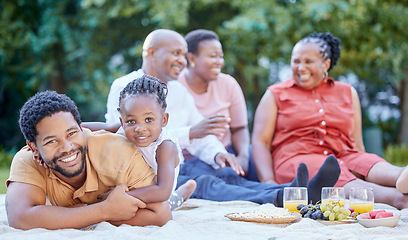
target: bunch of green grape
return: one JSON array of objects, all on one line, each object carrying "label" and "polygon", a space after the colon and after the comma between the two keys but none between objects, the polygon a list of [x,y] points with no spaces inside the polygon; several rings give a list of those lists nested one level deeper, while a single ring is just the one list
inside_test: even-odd
[{"label": "bunch of green grape", "polygon": [[312,204],[305,205],[303,204],[298,204],[297,208],[302,216],[302,217],[306,218],[327,220],[333,221],[346,219],[347,217],[351,215],[351,211],[341,206],[339,202],[329,203],[321,203],[319,202],[314,205]]},{"label": "bunch of green grape", "polygon": [[351,211],[348,209],[343,207],[337,202],[333,203],[322,203],[320,206],[321,211],[323,212],[323,216],[327,217],[329,221],[343,220],[347,218],[347,216],[349,216],[351,215]]}]

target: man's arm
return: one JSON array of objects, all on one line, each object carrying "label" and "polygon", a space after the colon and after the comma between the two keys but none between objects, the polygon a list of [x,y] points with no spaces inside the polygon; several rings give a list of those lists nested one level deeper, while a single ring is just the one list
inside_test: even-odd
[{"label": "man's arm", "polygon": [[126,192],[127,189],[125,185],[121,185],[115,188],[106,200],[99,203],[73,208],[45,205],[46,199],[44,191],[40,188],[34,185],[17,182],[11,182],[8,187],[6,197],[6,207],[9,224],[12,227],[20,229],[45,228],[48,229],[74,228],[81,228],[104,221],[121,221],[131,219],[135,217],[139,207],[145,207],[146,205],[138,199],[128,195]]}]

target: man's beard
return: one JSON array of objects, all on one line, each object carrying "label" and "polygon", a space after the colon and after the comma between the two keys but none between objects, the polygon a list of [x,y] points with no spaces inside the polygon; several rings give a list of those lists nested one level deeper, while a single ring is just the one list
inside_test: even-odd
[{"label": "man's beard", "polygon": [[[47,165],[49,168],[58,172],[62,175],[67,178],[72,178],[77,176],[84,171],[86,158],[87,148],[88,147],[82,147],[82,146],[72,150],[71,152],[63,154],[59,156],[55,157],[51,160],[52,166],[48,164]],[[78,151],[78,149],[81,155],[81,164],[80,168],[73,172],[68,172],[60,166],[57,164],[59,159]]]}]

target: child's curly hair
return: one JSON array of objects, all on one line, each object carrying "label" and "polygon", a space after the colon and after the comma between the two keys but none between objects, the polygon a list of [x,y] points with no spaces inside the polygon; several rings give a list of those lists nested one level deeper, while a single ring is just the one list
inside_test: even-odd
[{"label": "child's curly hair", "polygon": [[167,105],[166,101],[166,97],[168,92],[167,85],[156,78],[148,75],[143,75],[142,77],[135,79],[129,83],[127,85],[120,93],[118,110],[120,113],[121,109],[120,107],[125,98],[130,96],[143,95],[149,95],[154,96],[157,101],[164,111],[166,109]]}]

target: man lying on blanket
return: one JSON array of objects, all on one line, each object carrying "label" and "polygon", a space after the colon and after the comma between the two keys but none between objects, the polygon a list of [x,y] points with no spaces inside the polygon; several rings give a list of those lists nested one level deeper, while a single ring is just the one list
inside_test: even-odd
[{"label": "man lying on blanket", "polygon": [[[20,112],[20,128],[27,142],[27,146],[20,150],[14,157],[7,182],[6,207],[8,220],[11,227],[22,229],[41,228],[51,229],[70,228],[81,228],[104,221],[107,221],[115,225],[125,224],[141,226],[150,225],[163,225],[172,218],[168,201],[157,203],[144,203],[141,196],[135,197],[134,190],[154,184],[154,174],[152,170],[146,163],[135,145],[127,141],[125,137],[105,132],[93,132],[81,127],[81,122],[78,110],[73,101],[65,95],[50,91],[46,91],[37,94],[26,102]],[[105,201],[98,200],[97,195],[111,191]],[[36,159],[42,161],[46,168],[39,164]],[[47,197],[52,205],[45,205]]]}]

